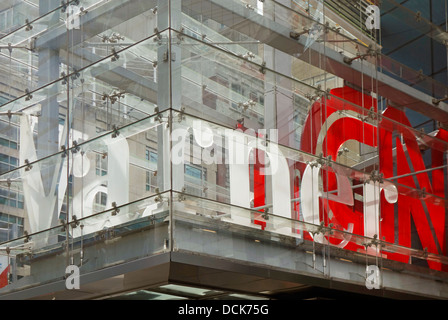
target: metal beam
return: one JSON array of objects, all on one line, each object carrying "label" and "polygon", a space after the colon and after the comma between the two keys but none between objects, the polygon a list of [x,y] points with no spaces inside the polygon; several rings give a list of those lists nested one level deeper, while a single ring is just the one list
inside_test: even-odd
[{"label": "metal beam", "polygon": [[54,49],[67,48],[78,45],[85,40],[101,33],[141,14],[153,8],[157,5],[157,0],[116,0],[107,2],[96,8],[91,11],[86,8],[87,12],[79,17],[80,21],[81,29],[72,29],[69,40],[67,36],[67,28],[64,23],[55,28],[48,29],[37,38],[35,44],[35,48],[52,48]]}]

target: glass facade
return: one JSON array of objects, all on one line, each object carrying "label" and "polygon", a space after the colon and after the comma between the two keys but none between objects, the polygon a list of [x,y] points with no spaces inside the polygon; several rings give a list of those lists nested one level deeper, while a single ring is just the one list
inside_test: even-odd
[{"label": "glass facade", "polygon": [[[0,207],[1,296],[65,279],[67,265],[77,265],[82,275],[166,252],[180,252],[257,265],[339,282],[441,298],[448,298],[447,198],[448,90],[446,82],[398,61],[383,52],[381,16],[393,10],[394,17],[424,39],[441,44],[448,39],[446,33],[420,13],[409,21],[413,11],[391,0],[376,1],[268,0],[72,0],[10,0],[0,3]],[[382,274],[368,283],[370,266]],[[446,51],[432,59],[447,60]]]}]

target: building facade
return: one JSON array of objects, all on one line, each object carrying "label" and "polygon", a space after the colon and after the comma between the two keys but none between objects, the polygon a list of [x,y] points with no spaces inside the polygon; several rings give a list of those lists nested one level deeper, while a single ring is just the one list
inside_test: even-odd
[{"label": "building facade", "polygon": [[426,7],[413,1],[401,5],[393,0],[374,1],[272,0],[10,0],[0,3],[0,158],[0,298],[5,299],[269,299],[355,296],[398,299],[415,298],[448,299],[447,178],[448,115],[446,2],[433,0]]}]

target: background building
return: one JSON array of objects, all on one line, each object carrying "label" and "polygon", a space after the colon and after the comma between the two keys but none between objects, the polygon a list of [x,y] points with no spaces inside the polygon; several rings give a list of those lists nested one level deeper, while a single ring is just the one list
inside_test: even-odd
[{"label": "background building", "polygon": [[[6,0],[0,4],[0,269],[0,299],[298,299],[355,297],[444,299],[448,297],[446,220],[448,119],[447,90],[447,6],[445,1],[410,1],[232,0],[77,0]],[[81,288],[67,288],[70,266],[78,267]]]}]

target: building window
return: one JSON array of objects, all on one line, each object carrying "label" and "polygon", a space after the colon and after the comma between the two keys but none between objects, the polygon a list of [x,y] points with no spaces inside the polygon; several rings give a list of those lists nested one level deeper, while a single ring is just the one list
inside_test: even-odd
[{"label": "building window", "polygon": [[3,146],[13,149],[18,149],[18,145],[17,142],[11,141],[7,139],[0,137],[0,145]]},{"label": "building window", "polygon": [[19,131],[17,126],[15,123],[11,122],[4,121],[0,121],[0,146],[6,147],[11,149],[18,150],[19,148],[18,139],[19,135]]},{"label": "building window", "polygon": [[10,8],[0,12],[0,31],[2,31],[2,33],[6,33],[7,31],[8,30],[13,27],[14,23],[14,14],[13,9],[15,8]]},{"label": "building window", "polygon": [[153,173],[149,171],[146,171],[146,178],[145,187],[146,191],[153,191],[153,190],[156,186],[157,181],[156,180]]},{"label": "building window", "polygon": [[149,148],[146,148],[145,155],[146,160],[151,162],[153,163],[157,163],[158,157],[157,152],[156,152]]},{"label": "building window", "polygon": [[185,173],[186,175],[196,179],[198,179],[200,180],[204,178],[205,180],[205,174],[206,170],[203,168],[197,166],[189,165],[191,164],[186,164],[185,167]]},{"label": "building window", "polygon": [[16,208],[23,209],[24,207],[24,198],[22,194],[12,190],[8,189],[1,188],[0,191],[0,204],[5,205]]},{"label": "building window", "polygon": [[[24,209],[24,198],[23,194],[15,190],[8,188],[0,188],[0,205],[4,205],[9,206],[15,208]],[[13,170],[18,167],[19,163],[19,159],[15,157],[6,154],[0,153],[0,173],[4,173]],[[6,143],[12,143],[14,142],[9,140],[3,139],[2,141]],[[17,143],[13,146],[17,147]],[[9,144],[8,147],[12,147]]]}]

